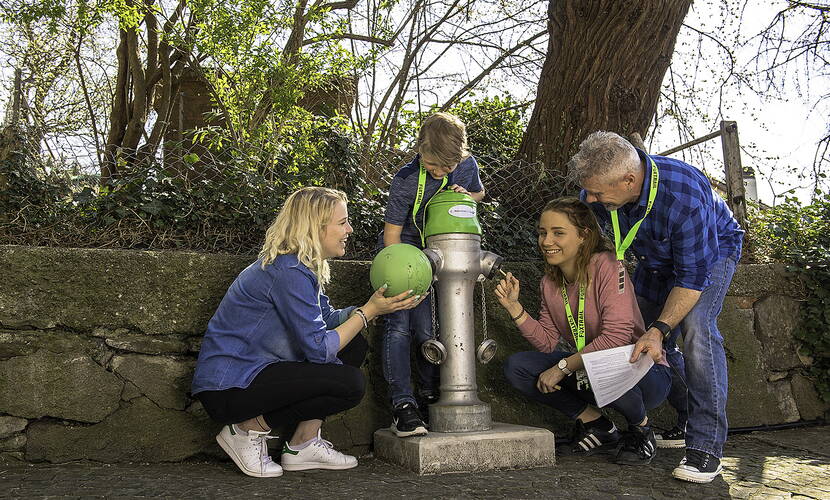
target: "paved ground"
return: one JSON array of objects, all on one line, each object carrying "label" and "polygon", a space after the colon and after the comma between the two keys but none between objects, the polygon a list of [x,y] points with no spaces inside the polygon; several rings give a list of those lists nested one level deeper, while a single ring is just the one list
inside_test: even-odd
[{"label": "paved ground", "polygon": [[727,444],[724,475],[709,485],[696,485],[671,479],[670,472],[682,456],[682,450],[663,450],[650,467],[624,467],[611,464],[603,457],[580,458],[561,456],[555,468],[421,477],[370,457],[363,458],[359,467],[350,471],[287,473],[281,478],[257,479],[244,476],[230,463],[126,464],[111,465],[86,463],[54,465],[0,464],[0,498],[130,498],[153,497],[178,498],[247,498],[251,497],[292,498],[459,498],[478,497],[525,498],[558,497],[573,499],[590,498],[815,498],[830,499],[830,426],[732,436]]}]

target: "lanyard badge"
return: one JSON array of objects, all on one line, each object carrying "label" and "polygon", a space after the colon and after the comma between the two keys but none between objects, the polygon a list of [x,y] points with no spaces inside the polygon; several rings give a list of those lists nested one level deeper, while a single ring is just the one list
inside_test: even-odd
[{"label": "lanyard badge", "polygon": [[[418,225],[417,218],[416,216],[422,203],[425,190],[427,172],[419,160],[419,174],[418,185],[412,213],[412,217],[413,223],[418,230],[421,238],[422,247],[425,247],[425,238],[422,229]],[[447,176],[442,178],[442,183],[437,192],[442,190],[446,185],[448,181]]]},{"label": "lanyard badge", "polygon": [[564,306],[567,318],[576,347],[577,352],[581,351],[585,345],[585,325],[584,316],[585,294],[586,289],[584,284],[580,283],[579,291],[578,312],[577,319],[575,322],[570,306],[566,288],[563,284],[562,289],[562,294]]},{"label": "lanyard badge", "polygon": [[648,199],[646,211],[643,217],[634,224],[626,235],[624,239],[621,236],[617,210],[613,210],[610,212],[614,235],[616,259],[618,260],[618,294],[624,293],[625,279],[625,269],[623,264],[625,252],[633,242],[640,226],[652,209],[657,194],[659,182],[659,172],[656,164],[653,159],[649,158],[652,168]]}]

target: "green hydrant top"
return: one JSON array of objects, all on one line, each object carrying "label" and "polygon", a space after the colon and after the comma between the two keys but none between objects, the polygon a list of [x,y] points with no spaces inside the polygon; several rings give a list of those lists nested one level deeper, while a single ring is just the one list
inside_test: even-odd
[{"label": "green hydrant top", "polygon": [[472,234],[482,235],[482,230],[477,217],[477,204],[469,195],[447,190],[438,193],[431,198],[426,209],[425,237],[449,233]]}]

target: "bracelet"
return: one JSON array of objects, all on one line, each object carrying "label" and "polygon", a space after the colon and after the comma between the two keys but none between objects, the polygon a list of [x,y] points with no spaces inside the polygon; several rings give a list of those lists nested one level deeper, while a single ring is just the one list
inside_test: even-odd
[{"label": "bracelet", "polygon": [[358,315],[362,320],[363,324],[363,328],[366,329],[368,328],[368,321],[366,316],[364,312],[359,308],[354,308],[354,313]]},{"label": "bracelet", "polygon": [[522,305],[522,308],[520,312],[517,316],[513,317],[511,317],[511,320],[515,322],[516,321],[521,318],[525,311],[524,307]]}]

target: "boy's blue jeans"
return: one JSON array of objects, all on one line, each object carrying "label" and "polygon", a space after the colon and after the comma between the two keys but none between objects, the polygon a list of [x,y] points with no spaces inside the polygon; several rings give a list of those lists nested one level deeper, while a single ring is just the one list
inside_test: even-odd
[{"label": "boy's blue jeans", "polygon": [[[722,259],[713,266],[710,277],[711,284],[703,290],[699,300],[679,325],[671,333],[664,343],[668,361],[679,373],[674,373],[671,391],[668,400],[678,412],[678,426],[686,429],[686,447],[705,452],[720,458],[727,435],[728,428],[726,408],[728,380],[726,359],[722,335],[717,326],[717,319],[737,264],[737,253]],[[646,326],[657,318],[663,306],[638,297],[638,301]],[[683,334],[683,353],[677,348],[676,340]]]},{"label": "boy's blue jeans", "polygon": [[[541,373],[554,366],[562,359],[568,357],[572,353],[561,351],[546,353],[534,351],[512,354],[504,363],[504,373],[509,383],[525,396],[559,410],[571,419],[576,419],[588,406],[596,404],[592,391],[576,389],[576,375],[565,377],[560,384],[562,389],[548,393],[541,393],[535,385]],[[624,416],[629,425],[637,425],[645,418],[647,410],[654,408],[665,400],[671,385],[671,369],[667,366],[655,364],[635,386],[609,405]]]},{"label": "boy's blue jeans", "polygon": [[389,388],[389,396],[394,407],[405,402],[417,404],[411,381],[411,357],[414,350],[415,366],[419,397],[437,395],[440,382],[439,367],[430,363],[421,355],[420,348],[421,344],[432,337],[431,300],[435,300],[435,293],[431,293],[429,297],[413,309],[398,311],[384,316],[384,330],[382,352],[382,369]]}]

